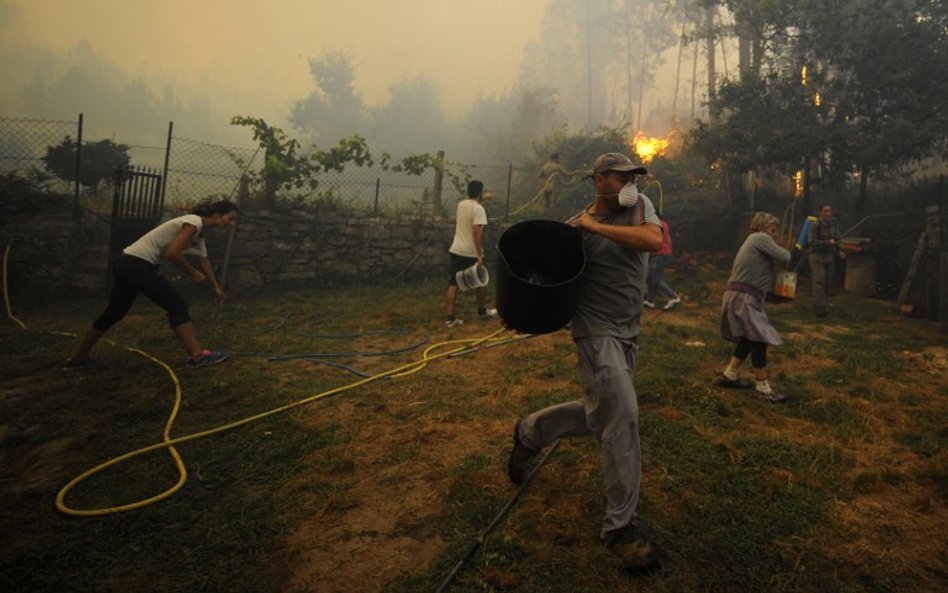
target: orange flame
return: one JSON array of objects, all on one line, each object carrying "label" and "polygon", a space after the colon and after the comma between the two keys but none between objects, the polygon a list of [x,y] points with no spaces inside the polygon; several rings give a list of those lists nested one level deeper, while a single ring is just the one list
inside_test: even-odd
[{"label": "orange flame", "polygon": [[669,138],[663,138],[647,137],[642,131],[638,131],[630,142],[630,146],[643,163],[650,163],[655,156],[664,156],[669,148]]}]

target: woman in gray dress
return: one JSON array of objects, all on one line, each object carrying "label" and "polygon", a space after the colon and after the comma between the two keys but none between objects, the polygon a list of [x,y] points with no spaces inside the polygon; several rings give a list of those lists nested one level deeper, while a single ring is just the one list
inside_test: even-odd
[{"label": "woman in gray dress", "polygon": [[[790,261],[790,252],[777,243],[779,236],[779,220],[769,213],[757,212],[751,220],[751,232],[736,255],[722,301],[720,327],[722,338],[737,343],[728,364],[714,382],[718,386],[737,388],[754,388],[758,397],[766,401],[777,403],[785,400],[786,396],[775,391],[770,385],[767,378],[767,347],[781,345],[783,341],[768,319],[764,307],[766,294],[774,284],[774,268],[777,261],[785,264]],[[739,366],[750,355],[755,382],[741,379],[738,374]]]}]

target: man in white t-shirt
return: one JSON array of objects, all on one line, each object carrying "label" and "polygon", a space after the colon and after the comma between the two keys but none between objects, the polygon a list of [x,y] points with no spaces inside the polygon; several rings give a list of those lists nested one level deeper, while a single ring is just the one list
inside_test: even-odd
[{"label": "man in white t-shirt", "polygon": [[[457,273],[475,265],[484,266],[483,228],[488,224],[486,212],[481,203],[484,198],[483,183],[477,180],[473,180],[468,183],[467,190],[468,199],[459,202],[456,213],[456,226],[454,238],[449,251],[451,272],[446,296],[447,308],[446,327],[455,327],[462,324],[463,320],[457,317],[455,313],[456,301],[458,292]],[[486,287],[479,287],[475,289],[478,306],[478,317],[485,320],[497,316],[497,310],[486,306]]]}]

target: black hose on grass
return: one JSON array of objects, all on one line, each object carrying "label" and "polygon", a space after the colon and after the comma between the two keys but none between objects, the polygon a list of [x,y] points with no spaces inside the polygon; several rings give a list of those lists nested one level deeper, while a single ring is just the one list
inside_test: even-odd
[{"label": "black hose on grass", "polygon": [[468,560],[484,542],[489,534],[503,519],[529,484],[534,476],[546,462],[549,457],[557,447],[561,440],[557,439],[553,442],[537,464],[527,476],[517,490],[491,522],[475,539],[467,551],[457,563],[438,588],[435,593],[444,593]]},{"label": "black hose on grass", "polygon": [[508,343],[525,339],[536,337],[536,334],[522,334],[510,338],[482,346],[477,346],[466,349],[448,356],[448,358],[453,358],[471,353],[482,349],[486,349],[502,345],[508,344]]},{"label": "black hose on grass", "polygon": [[360,337],[372,335],[405,335],[411,333],[409,330],[373,330],[361,332],[330,334],[318,334],[308,333],[297,330],[295,333],[302,336],[324,339],[340,339]]},{"label": "black hose on grass", "polygon": [[311,363],[324,365],[345,370],[357,376],[365,378],[373,376],[368,373],[363,372],[348,365],[336,362],[318,359],[308,359]]},{"label": "black hose on grass", "polygon": [[329,352],[317,353],[279,354],[266,355],[253,353],[249,355],[268,356],[268,361],[277,361],[297,359],[309,359],[335,357],[374,356],[382,356],[400,353],[413,350],[429,342],[431,338],[427,337],[422,340],[414,344],[400,348],[390,350],[358,352],[353,351],[349,352]]}]

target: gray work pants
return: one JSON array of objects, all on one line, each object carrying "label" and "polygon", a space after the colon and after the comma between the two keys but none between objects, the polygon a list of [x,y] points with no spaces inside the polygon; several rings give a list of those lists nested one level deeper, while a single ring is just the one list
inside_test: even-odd
[{"label": "gray work pants", "polygon": [[605,337],[576,339],[579,380],[586,396],[582,399],[548,407],[527,416],[519,426],[523,445],[535,449],[543,448],[559,438],[594,435],[600,442],[607,506],[600,535],[636,522],[641,480],[641,454],[639,434],[637,400],[633,384],[637,347],[634,341]]},{"label": "gray work pants", "polygon": [[815,310],[825,310],[827,306],[827,298],[829,288],[835,277],[835,254],[831,253],[827,254],[810,253],[809,256],[809,262],[811,270],[814,305]]}]

